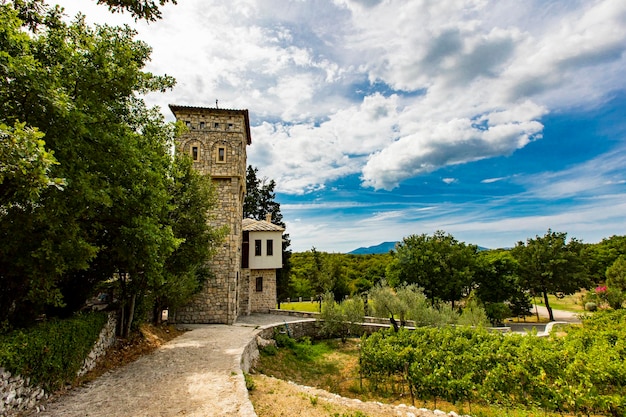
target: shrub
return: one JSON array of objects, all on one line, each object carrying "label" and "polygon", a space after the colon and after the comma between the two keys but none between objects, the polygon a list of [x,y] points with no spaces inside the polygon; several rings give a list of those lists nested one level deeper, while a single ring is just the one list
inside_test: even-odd
[{"label": "shrub", "polygon": [[43,386],[47,391],[56,389],[75,380],[77,373],[80,369],[86,357],[93,347],[107,319],[107,314],[103,312],[94,312],[86,314],[80,314],[69,319],[61,320],[56,319],[41,323],[31,328],[16,330],[10,333],[0,336],[0,366],[14,374],[30,378],[32,384]]},{"label": "shrub", "polygon": [[488,303],[485,307],[485,311],[490,321],[494,326],[502,324],[506,318],[511,317],[513,313],[510,308],[506,304],[502,303]]},{"label": "shrub", "polygon": [[274,335],[274,339],[276,342],[277,347],[286,347],[292,349],[295,347],[296,341],[287,334],[276,331]]},{"label": "shrub", "polygon": [[365,312],[364,301],[359,297],[355,297],[345,300],[340,304],[336,303],[332,293],[327,293],[323,296],[321,313],[320,318],[323,320],[321,330],[322,334],[328,337],[340,337],[344,343],[350,335],[357,335],[361,332],[360,324],[363,320]]},{"label": "shrub", "polygon": [[595,312],[598,308],[596,303],[594,302],[587,302],[584,307],[585,311]]},{"label": "shrub", "polygon": [[477,326],[485,326],[489,324],[489,320],[487,315],[485,309],[481,306],[476,298],[471,297],[462,311],[460,316],[458,320],[458,325]]}]

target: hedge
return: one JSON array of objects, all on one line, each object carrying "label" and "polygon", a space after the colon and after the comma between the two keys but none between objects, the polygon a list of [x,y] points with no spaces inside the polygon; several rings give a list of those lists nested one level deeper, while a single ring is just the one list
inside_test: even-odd
[{"label": "hedge", "polygon": [[29,377],[32,384],[41,386],[48,391],[54,390],[74,381],[85,359],[93,347],[101,331],[107,320],[107,314],[103,312],[90,312],[62,320],[54,319],[39,324],[27,329],[19,329],[4,335],[0,335],[0,366],[16,375],[20,375],[25,378]]}]

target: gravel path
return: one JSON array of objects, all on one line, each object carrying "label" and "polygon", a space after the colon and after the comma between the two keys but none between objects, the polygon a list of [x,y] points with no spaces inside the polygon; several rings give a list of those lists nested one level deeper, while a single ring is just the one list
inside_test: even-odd
[{"label": "gravel path", "polygon": [[47,417],[116,417],[223,416],[256,417],[248,396],[240,366],[241,355],[245,347],[258,332],[257,327],[295,320],[289,317],[264,315],[255,315],[246,318],[235,325],[189,325],[191,330],[165,344],[155,351],[124,367],[111,371],[92,382],[55,399],[45,405],[45,410],[38,413],[32,412],[30,416]]}]

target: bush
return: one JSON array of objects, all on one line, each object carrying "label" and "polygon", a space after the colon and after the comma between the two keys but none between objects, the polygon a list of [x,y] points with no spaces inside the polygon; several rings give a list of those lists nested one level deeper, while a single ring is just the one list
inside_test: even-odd
[{"label": "bush", "polygon": [[274,339],[276,342],[277,347],[286,347],[290,349],[292,349],[295,347],[296,341],[287,334],[276,331],[274,335]]},{"label": "bush", "polygon": [[328,337],[340,337],[344,343],[348,337],[361,334],[361,329],[360,324],[363,320],[365,312],[364,302],[359,296],[344,300],[341,304],[336,303],[332,293],[327,293],[323,296],[321,313],[320,318],[323,320],[321,330],[322,334]]},{"label": "bush", "polygon": [[587,302],[584,307],[585,311],[595,312],[598,308],[596,303],[594,302]]},{"label": "bush", "polygon": [[95,312],[75,316],[69,319],[61,320],[57,319],[42,323],[27,329],[20,329],[4,335],[0,336],[0,366],[14,374],[30,378],[32,384],[42,386],[48,391],[56,389],[74,381],[78,372],[97,339],[107,319],[107,314],[103,312]]},{"label": "bush", "polygon": [[512,316],[512,311],[509,306],[503,303],[488,303],[485,307],[485,311],[490,321],[494,326],[501,325],[505,319]]}]

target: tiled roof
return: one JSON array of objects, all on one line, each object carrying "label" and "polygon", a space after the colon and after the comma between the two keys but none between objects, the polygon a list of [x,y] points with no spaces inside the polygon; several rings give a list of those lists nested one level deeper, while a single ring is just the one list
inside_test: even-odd
[{"label": "tiled roof", "polygon": [[248,218],[242,220],[242,231],[252,231],[257,232],[261,231],[276,232],[282,232],[285,230],[283,227],[270,223],[266,221],[260,221]]}]

